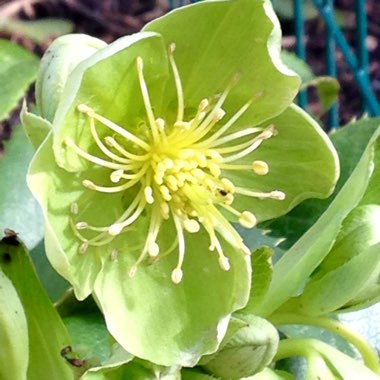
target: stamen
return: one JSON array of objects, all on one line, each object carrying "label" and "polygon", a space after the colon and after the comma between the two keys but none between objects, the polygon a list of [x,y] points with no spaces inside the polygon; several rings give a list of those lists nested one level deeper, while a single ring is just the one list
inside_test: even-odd
[{"label": "stamen", "polygon": [[109,256],[111,261],[113,261],[117,260],[118,254],[118,250],[114,248],[115,249],[111,249],[113,250],[111,251]]},{"label": "stamen", "polygon": [[97,145],[102,152],[113,160],[118,161],[118,162],[127,164],[131,162],[129,159],[124,158],[120,157],[112,152],[108,149],[105,146],[100,139],[96,130],[95,125],[94,118],[90,116],[90,127],[91,133]]},{"label": "stamen", "polygon": [[151,104],[148,89],[144,78],[143,71],[143,60],[141,57],[137,57],[136,61],[137,67],[138,76],[140,85],[140,89],[142,94],[144,104],[150,127],[150,130],[152,134],[153,140],[156,144],[159,140],[158,130],[155,118]]},{"label": "stamen", "polygon": [[84,113],[93,118],[97,120],[109,128],[128,140],[134,142],[134,143],[147,151],[151,150],[150,149],[150,145],[136,136],[129,132],[125,129],[116,124],[104,117],[98,114],[92,109],[86,105],[80,104],[77,108],[79,112]]},{"label": "stamen", "polygon": [[257,160],[252,163],[252,168],[256,175],[264,175],[268,174],[269,170],[268,164],[264,161]]},{"label": "stamen", "polygon": [[[240,151],[240,152],[230,156],[224,157],[223,162],[225,163],[234,161],[243,157],[247,155],[258,148],[264,140],[268,139],[273,136],[274,136],[276,132],[273,126],[270,126],[261,133],[260,135],[253,139],[251,145],[247,147],[247,148]],[[230,150],[231,152],[231,148],[225,148],[223,149],[219,149],[219,152],[224,151]],[[236,150],[239,146],[234,146],[236,147],[231,147]]]},{"label": "stamen", "polygon": [[200,226],[198,222],[194,219],[186,219],[183,223],[185,229],[190,233],[195,233],[199,231],[200,230]]},{"label": "stamen", "polygon": [[182,227],[180,221],[176,215],[172,213],[173,217],[175,226],[177,232],[178,246],[178,262],[176,267],[172,272],[171,278],[174,283],[177,284],[181,282],[183,273],[181,268],[182,268],[185,252],[185,241],[183,232]]},{"label": "stamen", "polygon": [[72,203],[70,207],[70,211],[73,215],[77,215],[79,210],[78,205],[75,201],[74,203]]},{"label": "stamen", "polygon": [[177,66],[175,62],[173,53],[174,53],[176,47],[175,43],[171,43],[169,46],[169,55],[168,53],[169,60],[173,73],[173,77],[174,77],[177,94],[178,105],[177,112],[177,122],[181,121],[183,120],[184,112],[184,98],[182,85],[179,73]]},{"label": "stamen", "polygon": [[275,190],[267,193],[259,192],[252,191],[244,188],[237,187],[235,192],[240,194],[261,199],[269,198],[270,199],[280,200],[284,200],[286,198],[286,194],[284,192]]},{"label": "stamen", "polygon": [[148,186],[147,185],[144,189],[144,193],[146,201],[149,204],[153,204],[154,202],[153,191],[152,187]]},{"label": "stamen", "polygon": [[150,153],[145,154],[143,155],[139,155],[133,154],[127,151],[119,144],[117,142],[114,138],[110,136],[106,136],[105,139],[106,144],[114,148],[119,151],[119,153],[126,157],[132,161],[145,161],[150,157]]},{"label": "stamen", "polygon": [[83,242],[79,247],[79,251],[78,249],[79,254],[85,254],[89,246],[89,245],[88,241]]},{"label": "stamen", "polygon": [[240,225],[248,229],[252,228],[256,225],[257,221],[255,215],[248,211],[245,211],[240,214],[239,221]]}]

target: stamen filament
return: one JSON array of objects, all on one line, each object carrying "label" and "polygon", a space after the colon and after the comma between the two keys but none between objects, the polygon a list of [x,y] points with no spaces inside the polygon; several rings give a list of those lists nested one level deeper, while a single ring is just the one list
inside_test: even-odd
[{"label": "stamen filament", "polygon": [[90,127],[91,133],[97,145],[102,152],[106,155],[112,159],[121,163],[127,164],[132,162],[129,159],[120,157],[112,152],[102,143],[96,130],[94,118],[90,117]]},{"label": "stamen filament", "polygon": [[236,187],[235,189],[236,193],[243,195],[257,198],[262,199],[268,198],[271,199],[280,200],[284,200],[286,196],[282,191],[275,190],[270,192],[265,193],[263,192],[257,192],[249,190],[244,188]]},{"label": "stamen filament", "polygon": [[173,75],[175,82],[177,93],[178,106],[177,113],[177,122],[181,121],[183,120],[184,112],[184,98],[182,85],[178,69],[174,59],[173,53],[174,53],[176,47],[174,43],[172,43],[169,47],[169,52],[168,57],[169,55],[169,60],[173,73]]},{"label": "stamen filament", "polygon": [[137,65],[137,69],[140,86],[141,91],[145,108],[147,115],[153,139],[153,141],[157,143],[159,140],[159,133],[156,122],[155,116],[154,116],[150,100],[149,95],[148,89],[144,78],[143,71],[143,61],[141,57],[137,57],[136,63]]},{"label": "stamen filament", "polygon": [[84,113],[93,118],[97,120],[109,128],[128,140],[134,142],[134,143],[147,151],[151,149],[150,145],[136,136],[129,132],[125,129],[114,123],[108,119],[98,114],[92,109],[86,105],[81,104],[77,106],[79,111],[80,112]]}]

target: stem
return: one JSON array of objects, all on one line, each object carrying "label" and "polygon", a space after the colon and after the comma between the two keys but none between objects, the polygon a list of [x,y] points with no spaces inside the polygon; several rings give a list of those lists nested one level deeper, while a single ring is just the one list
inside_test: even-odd
[{"label": "stem", "polygon": [[320,327],[332,332],[342,337],[354,346],[360,353],[366,366],[376,373],[380,375],[380,366],[377,352],[369,345],[367,341],[358,334],[348,328],[343,324],[341,322],[324,317],[316,317],[306,316],[288,313],[283,314],[273,314],[268,320],[273,324],[277,326],[282,325],[296,324],[309,325]]}]

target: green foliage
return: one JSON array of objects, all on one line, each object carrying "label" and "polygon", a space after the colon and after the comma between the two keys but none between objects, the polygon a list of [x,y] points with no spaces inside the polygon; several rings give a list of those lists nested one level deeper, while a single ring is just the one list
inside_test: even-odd
[{"label": "green foliage", "polygon": [[[68,35],[54,41],[41,62],[36,85],[37,107],[24,105],[21,116],[27,136],[36,150],[28,175],[28,183],[42,208],[46,231],[43,238],[39,208],[26,189],[24,178],[34,151],[20,127],[16,127],[0,164],[0,225],[8,234],[0,243],[0,379],[8,379],[2,368],[10,369],[15,379],[122,380],[294,379],[299,373],[286,370],[277,362],[295,357],[304,357],[306,379],[376,379],[380,373],[377,353],[360,336],[327,315],[366,307],[380,299],[379,222],[380,165],[378,119],[361,120],[330,136],[341,158],[341,176],[338,182],[338,158],[332,143],[314,120],[292,103],[301,81],[280,60],[280,28],[268,0],[224,0],[216,2],[207,1],[177,10],[147,25],[142,32],[108,44],[88,36]],[[290,56],[281,56],[301,76],[303,84],[317,86],[324,107],[329,107],[336,97],[337,83],[328,78],[316,78],[306,65]],[[8,43],[1,44],[8,53],[3,75],[8,75],[34,59]],[[10,102],[4,102],[3,118],[16,105],[36,71],[14,86]],[[38,40],[45,37],[46,28],[33,25],[25,33]],[[26,241],[39,273],[38,278],[27,252],[12,229]],[[68,286],[58,273],[73,285],[53,307],[45,291],[56,301]],[[301,203],[296,209],[285,217],[279,217]],[[182,173],[187,175],[180,186],[179,180]],[[55,270],[45,259],[45,253]]]},{"label": "green foliage", "polygon": [[[61,350],[70,345],[70,339],[58,314],[41,285],[35,272],[25,247],[18,241],[16,237],[11,235],[2,239],[0,243],[0,268],[5,275],[9,278],[16,290],[26,317],[28,338],[23,341],[23,345],[29,350],[29,360],[26,379],[31,380],[38,380],[44,377],[48,373],[49,379],[72,380],[73,376],[72,371],[69,366],[61,355]],[[25,358],[24,347],[20,352],[20,364]],[[16,339],[20,332],[18,331],[14,334]]]},{"label": "green foliage", "polygon": [[0,39],[0,83],[2,83],[2,89],[0,93],[0,121],[5,119],[16,106],[33,80],[35,79],[37,73],[39,61],[34,55],[21,47],[4,39]]},{"label": "green foliage", "polygon": [[12,33],[20,34],[29,38],[35,42],[39,44],[46,42],[47,39],[56,37],[70,33],[73,31],[74,26],[72,22],[68,20],[58,19],[51,19],[47,18],[40,20],[29,21],[14,19],[9,19],[5,18],[0,21],[0,30],[6,31]]}]

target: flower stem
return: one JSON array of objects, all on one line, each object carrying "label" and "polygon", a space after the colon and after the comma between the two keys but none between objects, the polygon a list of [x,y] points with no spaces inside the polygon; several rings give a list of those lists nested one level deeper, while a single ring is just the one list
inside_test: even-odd
[{"label": "flower stem", "polygon": [[367,341],[358,334],[345,326],[341,322],[324,317],[314,317],[288,313],[282,314],[273,314],[268,320],[273,324],[277,326],[282,325],[296,324],[309,325],[320,327],[332,332],[342,337],[354,346],[358,350],[362,357],[366,366],[378,374],[380,374],[380,367],[378,355],[374,349],[369,345]]}]

